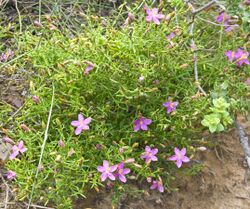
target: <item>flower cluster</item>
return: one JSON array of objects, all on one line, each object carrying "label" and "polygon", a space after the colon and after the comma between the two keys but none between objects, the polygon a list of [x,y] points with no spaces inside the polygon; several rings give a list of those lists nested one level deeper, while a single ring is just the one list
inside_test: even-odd
[{"label": "flower cluster", "polygon": [[227,56],[229,60],[229,61],[234,62],[235,62],[238,67],[239,67],[245,64],[246,65],[250,65],[250,63],[248,59],[249,53],[246,51],[244,51],[240,48],[238,48],[237,51],[233,51],[229,50],[230,51],[225,52],[225,56]]},{"label": "flower cluster", "polygon": [[[3,140],[5,143],[9,143],[9,144],[13,145],[11,155],[10,153],[9,159],[11,160],[15,159],[18,155],[22,154],[27,151],[27,148],[24,147],[24,142],[22,141],[16,143],[18,144],[15,144],[13,140],[7,136],[3,138]],[[16,173],[14,171],[10,170],[8,171],[6,176],[8,180],[12,180],[16,178]]]},{"label": "flower cluster", "polygon": [[99,166],[98,165],[97,170],[102,173],[101,176],[101,181],[105,181],[107,178],[113,181],[117,179],[118,178],[121,182],[125,183],[127,180],[125,176],[126,175],[130,173],[130,169],[126,168],[124,168],[124,163],[122,162],[117,165],[114,165],[110,166],[108,161],[106,160],[103,161],[103,166]]}]

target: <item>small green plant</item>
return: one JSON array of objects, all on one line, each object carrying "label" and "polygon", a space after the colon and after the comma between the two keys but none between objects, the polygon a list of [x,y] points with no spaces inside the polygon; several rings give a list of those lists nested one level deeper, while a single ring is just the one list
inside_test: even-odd
[{"label": "small green plant", "polygon": [[223,98],[221,97],[213,100],[213,104],[214,106],[210,108],[211,112],[209,115],[205,115],[204,118],[201,123],[203,124],[201,125],[208,127],[211,133],[224,131],[225,127],[230,124],[232,124],[233,121],[228,111],[230,104]]}]

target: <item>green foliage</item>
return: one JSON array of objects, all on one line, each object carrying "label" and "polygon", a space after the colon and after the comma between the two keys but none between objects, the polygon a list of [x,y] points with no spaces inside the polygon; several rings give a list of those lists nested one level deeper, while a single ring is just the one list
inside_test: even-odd
[{"label": "green foliage", "polygon": [[230,105],[223,97],[216,99],[213,100],[213,107],[210,108],[210,112],[212,112],[208,115],[205,115],[204,118],[201,123],[205,126],[208,127],[211,133],[224,131],[226,126],[232,124],[233,121],[228,111]]},{"label": "green foliage", "polygon": [[[126,164],[135,179],[145,181],[146,177],[162,178],[166,188],[170,187],[169,182],[175,174],[176,166],[166,159],[173,154],[174,147],[187,148],[187,156],[194,154],[191,148],[194,140],[200,139],[203,129],[200,122],[204,117],[202,124],[209,128],[211,132],[222,131],[232,122],[229,112],[229,103],[220,96],[213,100],[213,107],[209,108],[210,113],[206,115],[210,102],[210,98],[198,94],[194,79],[193,67],[194,63],[193,52],[190,48],[190,39],[194,38],[198,48],[198,68],[201,85],[208,94],[216,89],[217,85],[227,83],[227,96],[237,101],[243,101],[234,110],[241,110],[248,90],[242,81],[249,73],[248,68],[237,69],[224,58],[224,51],[244,45],[242,39],[237,38],[237,33],[229,36],[223,34],[221,48],[217,38],[219,30],[212,25],[205,25],[197,19],[197,25],[192,38],[188,33],[189,23],[185,17],[190,14],[189,8],[183,7],[180,12],[176,11],[178,18],[174,18],[157,26],[153,24],[146,23],[143,11],[136,13],[136,20],[129,26],[117,26],[116,20],[128,14],[118,10],[120,15],[114,20],[103,24],[104,17],[93,18],[90,14],[85,14],[85,24],[78,27],[81,32],[74,35],[74,31],[63,28],[53,31],[49,30],[50,24],[47,20],[43,20],[43,28],[28,27],[24,34],[15,36],[18,50],[15,54],[23,56],[11,63],[18,68],[28,69],[30,74],[29,97],[22,108],[14,117],[14,122],[6,125],[7,135],[17,141],[23,140],[28,150],[20,159],[9,161],[7,167],[18,174],[15,183],[18,188],[18,199],[23,200],[28,199],[33,185],[35,185],[34,200],[54,204],[58,208],[67,209],[72,208],[72,203],[75,198],[85,195],[87,190],[106,186],[106,182],[100,182],[100,175],[97,171],[97,166],[102,164],[103,160],[107,160],[112,164],[116,164],[129,158],[135,158],[135,163]],[[53,84],[55,88],[55,99],[48,136],[43,157],[43,170],[39,173],[37,181],[34,177],[40,156],[50,105]],[[89,131],[85,131],[78,136],[74,135],[74,128],[70,125],[72,121],[77,119],[78,113],[82,113],[86,117],[93,117]],[[148,165],[139,157],[144,151],[146,145],[159,148],[158,161]],[[153,123],[149,127],[148,131],[133,132],[133,123],[140,115],[152,119]],[[170,97],[179,103],[177,110],[171,114],[167,114],[162,104]],[[165,36],[173,31],[177,31],[177,35],[173,40],[174,45],[170,48]],[[6,118],[11,109],[5,105],[0,108],[5,118],[1,117],[1,124],[6,124]],[[86,61],[91,61],[95,66],[88,76],[83,73],[86,67]],[[117,181],[113,184],[116,192],[124,191],[124,184]],[[31,98],[32,94],[39,96],[41,103],[35,104]],[[30,128],[31,132],[24,132],[19,126],[24,123]],[[173,9],[166,6],[161,11],[165,14],[173,13]],[[58,142],[61,138],[65,143],[65,147],[59,147]],[[196,166],[191,174],[199,170],[201,166]],[[141,75],[145,78],[142,83],[138,79]],[[97,144],[102,144],[102,149],[96,149]],[[55,25],[57,21],[52,18]],[[124,150],[121,155],[120,148]],[[115,195],[116,201],[119,195]]]}]

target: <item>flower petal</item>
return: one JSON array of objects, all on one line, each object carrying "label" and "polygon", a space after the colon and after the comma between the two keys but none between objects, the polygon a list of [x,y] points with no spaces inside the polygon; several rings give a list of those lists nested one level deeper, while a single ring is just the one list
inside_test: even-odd
[{"label": "flower petal", "polygon": [[86,125],[90,123],[92,120],[92,119],[93,118],[89,117],[84,120],[84,124],[86,124]]},{"label": "flower petal", "polygon": [[183,157],[186,153],[186,148],[182,148],[180,152],[180,153]]},{"label": "flower petal", "polygon": [[120,181],[124,183],[126,183],[126,181],[127,181],[125,176],[121,174],[119,176]]},{"label": "flower petal", "polygon": [[99,172],[104,172],[106,169],[102,166],[98,166],[97,169]]},{"label": "flower petal", "polygon": [[18,152],[13,152],[9,157],[10,160],[15,159],[13,158],[17,158],[15,157],[20,153]]},{"label": "flower petal", "polygon": [[184,162],[190,162],[190,158],[186,157],[188,156],[183,156],[181,160]]},{"label": "flower petal", "polygon": [[151,159],[153,161],[157,161],[159,159],[155,156],[152,156]]},{"label": "flower petal", "polygon": [[146,20],[147,22],[151,22],[152,20],[152,15],[151,14],[147,16],[146,15]]},{"label": "flower petal", "polygon": [[175,146],[174,151],[176,155],[181,155],[181,154],[180,150],[176,147]]},{"label": "flower petal", "polygon": [[72,126],[76,127],[80,125],[80,122],[78,121],[72,121],[71,124]]},{"label": "flower petal", "polygon": [[23,148],[24,144],[23,140],[22,142],[21,140],[18,145],[18,148],[21,149]]},{"label": "flower petal", "polygon": [[157,17],[159,19],[164,19],[165,17],[165,15],[161,14],[157,14],[156,18]]},{"label": "flower petal", "polygon": [[171,161],[176,161],[178,159],[177,155],[174,155],[170,157],[167,159]]},{"label": "flower petal", "polygon": [[111,173],[109,173],[107,174],[109,179],[111,180],[115,180],[115,176]]},{"label": "flower petal", "polygon": [[156,148],[155,148],[151,150],[152,155],[156,155],[158,153],[158,149]]},{"label": "flower petal", "polygon": [[114,172],[117,168],[117,165],[112,165],[114,166],[110,166],[110,172]]},{"label": "flower petal", "polygon": [[125,175],[129,173],[130,173],[131,170],[129,168],[125,168],[125,170],[124,168],[122,173]]},{"label": "flower petal", "polygon": [[140,130],[140,125],[138,124],[134,126],[134,131],[136,132]]},{"label": "flower petal", "polygon": [[176,165],[179,169],[182,165],[182,161],[178,159],[177,158]]},{"label": "flower petal", "polygon": [[158,18],[156,17],[154,17],[152,18],[154,23],[158,25],[160,24],[160,22]]},{"label": "flower petal", "polygon": [[159,184],[158,187],[158,191],[162,193],[164,192],[164,186],[161,184]]},{"label": "flower petal", "polygon": [[89,130],[90,129],[88,125],[85,125],[81,126],[82,130]]},{"label": "flower petal", "polygon": [[84,118],[82,114],[78,114],[78,121],[84,121]]},{"label": "flower petal", "polygon": [[27,151],[27,148],[23,148],[19,150],[22,154],[23,153]]},{"label": "flower petal", "polygon": [[147,147],[146,145],[145,150],[147,153],[151,152],[151,149],[148,145]]},{"label": "flower petal", "polygon": [[106,160],[104,160],[103,162],[103,166],[106,170],[109,166],[109,162]]},{"label": "flower petal", "polygon": [[145,119],[144,122],[146,125],[150,125],[152,122],[152,120],[150,119]]},{"label": "flower petal", "polygon": [[79,135],[82,131],[83,130],[81,126],[79,128],[78,126],[75,130],[75,135]]},{"label": "flower petal", "polygon": [[150,188],[152,190],[156,189],[158,186],[158,182],[157,181],[153,181],[153,183]]},{"label": "flower petal", "polygon": [[149,130],[148,129],[147,125],[143,124],[141,125],[141,129],[147,131],[145,130]]},{"label": "flower petal", "polygon": [[104,173],[101,174],[101,181],[105,181],[107,179],[108,175],[108,174],[104,172]]}]

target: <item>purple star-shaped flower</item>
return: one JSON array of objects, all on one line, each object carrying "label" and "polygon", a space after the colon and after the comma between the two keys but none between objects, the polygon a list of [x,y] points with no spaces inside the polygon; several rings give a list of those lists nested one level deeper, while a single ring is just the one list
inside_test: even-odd
[{"label": "purple star-shaped flower", "polygon": [[225,54],[228,58],[230,61],[235,61],[237,66],[239,66],[239,67],[243,65],[243,64],[250,65],[250,63],[248,59],[249,54],[248,52],[243,50],[240,48],[238,48],[236,52],[230,50],[226,52],[225,53]]},{"label": "purple star-shaped flower", "polygon": [[185,163],[190,161],[190,160],[186,155],[185,157],[186,153],[186,148],[184,148],[181,150],[180,150],[177,148],[174,149],[175,155],[172,156],[168,158],[171,161],[176,161],[176,165],[179,169],[181,167],[183,162]]},{"label": "purple star-shaped flower", "polygon": [[101,181],[105,181],[108,177],[111,180],[115,180],[115,177],[113,173],[112,172],[116,171],[117,167],[117,165],[109,166],[109,162],[106,160],[103,161],[103,166],[99,166],[98,165],[97,170],[102,173],[101,176]]},{"label": "purple star-shaped flower", "polygon": [[16,173],[14,171],[10,170],[7,172],[7,178],[8,180],[12,180],[16,177]]},{"label": "purple star-shaped flower", "polygon": [[88,61],[84,62],[87,64],[88,64],[88,65],[85,70],[84,73],[85,74],[89,74],[89,71],[93,70],[94,66],[94,64],[92,62]]},{"label": "purple star-shaped flower", "polygon": [[23,141],[19,141],[21,142],[18,142],[18,144],[13,146],[12,148],[12,152],[9,158],[9,159],[13,160],[12,159],[16,158],[16,156],[17,156],[21,153],[25,153],[23,152],[27,151],[27,148],[24,147],[24,145]]},{"label": "purple star-shaped flower", "polygon": [[118,177],[121,182],[126,183],[127,180],[125,176],[126,174],[130,173],[130,169],[126,168],[124,168],[124,163],[119,163],[117,169],[117,174],[116,172],[115,177]]},{"label": "purple star-shaped flower", "polygon": [[170,33],[170,34],[166,36],[166,38],[169,42],[170,41],[175,37],[175,33],[173,32]]},{"label": "purple star-shaped flower", "polygon": [[148,130],[148,127],[146,127],[152,123],[152,120],[151,119],[147,119],[147,118],[141,116],[141,117],[135,120],[134,123],[134,131],[136,132],[140,130],[140,129],[143,130]]},{"label": "purple star-shaped flower", "polygon": [[216,20],[218,23],[222,23],[224,26],[226,32],[231,32],[229,31],[233,30],[233,28],[238,26],[236,23],[235,25],[231,24],[232,22],[231,17],[227,15],[226,14],[225,12],[221,12],[217,17]]},{"label": "purple star-shaped flower", "polygon": [[152,183],[152,186],[150,188],[151,190],[155,190],[156,188],[159,192],[163,193],[164,191],[164,187],[162,181],[158,181],[154,180]]},{"label": "purple star-shaped flower", "polygon": [[247,51],[243,51],[241,48],[237,48],[239,49],[235,52],[235,59],[237,59],[236,61],[236,65],[238,66],[242,66],[243,64],[250,65],[250,64],[248,60],[249,53]]},{"label": "purple star-shaped flower", "polygon": [[227,22],[230,18],[230,16],[226,15],[226,13],[225,12],[221,12],[221,14],[220,12],[216,19],[217,22],[220,23]]},{"label": "purple star-shaped flower", "polygon": [[7,49],[7,51],[2,53],[0,57],[0,62],[5,62],[9,60],[14,56],[14,52],[10,49]]},{"label": "purple star-shaped flower", "polygon": [[157,8],[153,8],[151,11],[149,8],[146,8],[146,14],[147,12],[146,20],[147,22],[151,22],[153,21],[154,23],[158,25],[160,24],[160,20],[165,18],[165,15],[161,14],[158,13],[158,9]]},{"label": "purple star-shaped flower", "polygon": [[141,159],[145,159],[147,164],[148,164],[152,161],[156,161],[159,159],[155,156],[158,152],[158,149],[156,148],[152,149],[148,146],[146,146],[145,151],[141,156]]},{"label": "purple star-shaped flower", "polygon": [[164,101],[163,106],[166,107],[167,111],[168,114],[176,110],[177,105],[178,107],[178,102],[177,102],[167,101],[169,102],[165,102]]},{"label": "purple star-shaped flower", "polygon": [[78,135],[84,130],[89,130],[89,128],[88,124],[91,122],[92,118],[90,117],[89,117],[85,119],[84,118],[82,114],[78,114],[78,121],[73,121],[72,120],[71,125],[78,128],[75,129],[75,134]]}]

